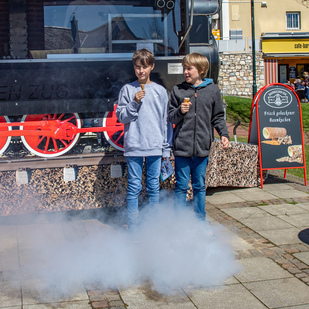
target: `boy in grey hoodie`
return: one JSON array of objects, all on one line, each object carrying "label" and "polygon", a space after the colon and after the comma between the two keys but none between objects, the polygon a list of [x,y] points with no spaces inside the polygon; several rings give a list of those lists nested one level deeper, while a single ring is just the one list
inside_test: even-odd
[{"label": "boy in grey hoodie", "polygon": [[172,138],[172,126],[168,121],[168,97],[165,88],[150,80],[150,74],[154,67],[155,63],[155,58],[151,51],[146,49],[142,49],[135,52],[133,56],[133,66],[138,80],[124,86],[119,93],[118,103],[116,114],[119,121],[124,124],[124,154],[126,158],[128,173],[127,202],[128,218],[129,230],[135,227],[138,223],[139,210],[138,209],[138,197],[142,188],[141,184],[144,158],[145,159],[146,177],[146,187],[148,195],[148,202],[153,205],[159,203],[159,180],[162,156],[166,158],[170,156]]},{"label": "boy in grey hoodie", "polygon": [[176,207],[186,205],[186,196],[189,185],[190,175],[193,189],[193,193],[194,209],[197,215],[201,220],[205,220],[206,213],[205,208],[206,197],[205,180],[206,169],[208,162],[208,158],[211,146],[214,127],[221,137],[222,146],[226,148],[229,144],[229,136],[224,116],[224,112],[220,92],[218,86],[214,84],[212,79],[205,78],[209,69],[209,63],[206,57],[198,53],[194,53],[184,56],[182,63],[184,76],[186,80],[181,84],[175,86],[172,91],[169,106],[169,120],[175,125],[173,143],[173,151],[175,158],[175,173],[176,181],[174,202]]}]

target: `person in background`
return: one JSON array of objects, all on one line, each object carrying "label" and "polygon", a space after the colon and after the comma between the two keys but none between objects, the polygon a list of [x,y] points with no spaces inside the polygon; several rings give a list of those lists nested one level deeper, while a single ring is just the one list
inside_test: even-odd
[{"label": "person in background", "polygon": [[299,79],[295,79],[294,82],[295,90],[301,89],[301,80]]},{"label": "person in background", "polygon": [[306,83],[305,81],[304,87],[304,91],[305,103],[309,103],[309,81],[307,81]]},{"label": "person in background", "polygon": [[290,83],[290,87],[295,91],[296,90],[295,87],[294,83]]},{"label": "person in background", "polygon": [[147,49],[142,49],[135,52],[132,59],[135,73],[137,80],[129,84],[124,85],[120,91],[116,113],[118,120],[124,124],[124,155],[126,158],[128,173],[127,200],[128,224],[129,230],[133,230],[138,224],[139,211],[138,206],[138,197],[142,188],[141,180],[142,182],[143,163],[145,159],[146,177],[146,186],[149,204],[153,205],[159,203],[159,180],[161,168],[161,161],[162,157],[169,157],[171,152],[172,132],[172,126],[168,121],[168,97],[166,89],[160,85],[151,81],[150,74],[155,65],[155,58],[151,51]]},{"label": "person in background", "polygon": [[212,79],[206,78],[209,68],[209,62],[206,57],[198,53],[192,53],[185,56],[182,61],[183,72],[185,79],[183,83],[174,86],[170,97],[169,106],[169,121],[175,125],[173,143],[173,152],[175,159],[175,172],[176,182],[174,196],[174,201],[175,207],[186,205],[186,195],[189,187],[190,175],[193,189],[193,195],[194,211],[199,219],[205,220],[206,216],[205,206],[206,198],[205,177],[208,160],[213,137],[213,126],[217,131],[221,138],[222,145],[225,149],[229,144],[229,135],[224,116],[224,111],[220,92],[218,86],[214,84]]}]

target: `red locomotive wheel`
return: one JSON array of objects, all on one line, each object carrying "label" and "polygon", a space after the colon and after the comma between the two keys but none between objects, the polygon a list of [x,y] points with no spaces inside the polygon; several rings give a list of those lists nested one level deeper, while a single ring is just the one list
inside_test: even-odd
[{"label": "red locomotive wheel", "polygon": [[[40,135],[27,135],[21,136],[22,141],[25,147],[32,153],[38,156],[43,157],[56,157],[62,155],[66,153],[74,147],[78,141],[80,133],[79,133],[69,138],[57,138],[48,136]],[[41,130],[41,126],[36,124],[31,125],[31,122],[34,121],[58,120],[65,124],[69,122],[78,128],[81,128],[81,121],[78,114],[74,113],[64,114],[50,114],[28,115],[23,116],[22,120],[25,124],[25,126],[21,126],[20,129],[21,131],[25,127],[25,132],[28,130]]]},{"label": "red locomotive wheel", "polygon": [[[11,130],[13,129],[10,127],[1,127],[0,125],[0,154],[4,153],[5,149],[6,150],[9,145],[11,140],[11,136],[1,136],[1,132]],[[0,124],[3,123],[8,123],[10,122],[8,117],[6,116],[0,116]]]},{"label": "red locomotive wheel", "polygon": [[[124,151],[123,145],[124,143],[124,125],[119,122],[116,116],[116,112],[117,104],[114,105],[114,110],[106,113],[105,114],[103,121],[103,127],[107,128],[104,132],[104,135],[107,141],[115,148],[119,150]],[[117,131],[109,129],[109,126],[116,126],[114,125],[118,125],[121,127]]]}]

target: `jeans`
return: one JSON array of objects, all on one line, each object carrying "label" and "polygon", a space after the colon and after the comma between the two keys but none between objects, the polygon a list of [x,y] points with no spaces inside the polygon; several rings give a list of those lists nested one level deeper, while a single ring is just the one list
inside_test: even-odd
[{"label": "jeans", "polygon": [[209,159],[208,157],[198,158],[200,157],[175,157],[175,174],[176,180],[174,202],[175,208],[180,207],[178,206],[185,207],[186,205],[186,197],[189,186],[190,174],[191,176],[191,182],[193,189],[193,196],[194,210],[198,218],[205,221],[206,214],[205,207],[206,199],[205,176],[208,163]]},{"label": "jeans", "polygon": [[[126,157],[128,173],[127,201],[128,221],[129,229],[131,229],[138,224],[139,209],[138,208],[138,197],[141,191],[142,187],[141,180],[142,182],[143,162],[144,157]],[[161,167],[161,156],[151,156],[145,157],[146,179],[146,187],[148,195],[148,204],[153,205],[159,203],[159,179]]]}]

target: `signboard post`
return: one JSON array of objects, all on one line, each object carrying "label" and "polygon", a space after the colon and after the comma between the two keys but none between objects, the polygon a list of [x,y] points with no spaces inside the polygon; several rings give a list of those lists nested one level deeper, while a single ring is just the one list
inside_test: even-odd
[{"label": "signboard post", "polygon": [[285,169],[284,177],[286,177],[286,170],[292,168],[303,168],[305,185],[307,186],[304,144],[302,124],[301,105],[298,96],[289,86],[282,84],[270,84],[260,89],[253,101],[251,111],[251,116],[248,142],[259,146],[259,158],[261,182],[261,188],[263,188],[263,179],[262,175],[264,170],[279,169]]}]

